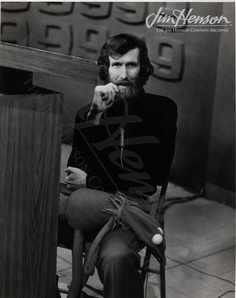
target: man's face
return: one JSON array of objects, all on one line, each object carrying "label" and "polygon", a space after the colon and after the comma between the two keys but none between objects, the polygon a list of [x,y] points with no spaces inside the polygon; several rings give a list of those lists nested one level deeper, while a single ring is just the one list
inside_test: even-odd
[{"label": "man's face", "polygon": [[120,91],[120,95],[123,97],[130,97],[134,96],[137,92],[136,91],[141,87],[137,85],[140,71],[139,52],[139,48],[134,49],[129,51],[125,54],[123,56],[119,55],[109,56],[109,60],[110,64],[108,71],[109,71],[109,81],[117,85]]}]

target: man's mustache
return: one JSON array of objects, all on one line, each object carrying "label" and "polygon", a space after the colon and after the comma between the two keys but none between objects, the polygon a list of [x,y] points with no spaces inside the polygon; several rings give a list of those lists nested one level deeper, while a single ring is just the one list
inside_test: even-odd
[{"label": "man's mustache", "polygon": [[117,82],[114,84],[119,85],[128,85],[126,86],[130,85],[133,86],[134,84],[134,83],[128,80],[122,80]]}]

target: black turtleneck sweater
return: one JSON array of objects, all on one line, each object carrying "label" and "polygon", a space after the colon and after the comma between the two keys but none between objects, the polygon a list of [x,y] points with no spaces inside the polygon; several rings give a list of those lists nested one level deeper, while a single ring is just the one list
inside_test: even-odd
[{"label": "black turtleneck sweater", "polygon": [[122,100],[118,101],[103,114],[99,125],[95,126],[92,122],[86,121],[86,117],[91,105],[89,105],[81,109],[76,116],[73,146],[68,162],[68,166],[76,167],[84,170],[87,174],[87,187],[108,192],[113,192],[117,190],[133,195],[138,194],[152,195],[156,190],[156,185],[161,185],[168,178],[168,174],[173,157],[175,144],[177,113],[176,104],[170,99],[166,97],[148,94],[143,91],[138,97],[131,100]]}]

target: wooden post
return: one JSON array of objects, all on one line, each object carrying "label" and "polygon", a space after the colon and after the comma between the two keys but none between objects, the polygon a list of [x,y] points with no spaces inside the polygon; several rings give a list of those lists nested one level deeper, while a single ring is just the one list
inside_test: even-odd
[{"label": "wooden post", "polygon": [[60,137],[61,119],[61,96],[57,94],[42,94],[38,95],[4,95],[0,96],[0,211],[0,298],[55,298],[56,268],[57,224],[59,189],[60,161],[60,153],[61,141]]}]

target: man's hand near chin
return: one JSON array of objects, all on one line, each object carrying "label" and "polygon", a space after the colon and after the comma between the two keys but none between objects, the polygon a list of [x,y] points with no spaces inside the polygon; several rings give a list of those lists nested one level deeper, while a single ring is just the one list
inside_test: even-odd
[{"label": "man's hand near chin", "polygon": [[64,170],[67,174],[66,179],[65,177],[65,182],[67,186],[67,188],[72,190],[73,189],[85,188],[86,186],[86,180],[87,174],[83,170],[73,167],[68,167]]},{"label": "man's hand near chin", "polygon": [[117,93],[119,93],[119,89],[118,86],[112,83],[109,83],[105,85],[99,85],[95,87],[93,99],[90,110],[87,116],[87,120],[93,121],[95,125],[98,125],[102,116],[103,113],[114,104]]}]

